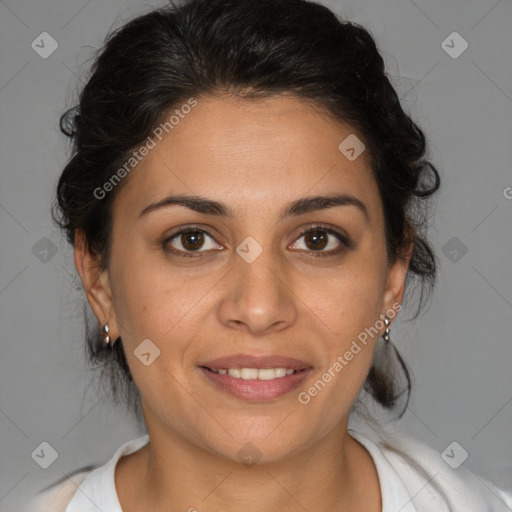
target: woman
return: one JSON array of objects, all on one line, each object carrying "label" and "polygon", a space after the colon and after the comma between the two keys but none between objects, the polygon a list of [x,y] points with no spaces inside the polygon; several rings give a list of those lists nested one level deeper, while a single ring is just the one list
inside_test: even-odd
[{"label": "woman", "polygon": [[511,510],[512,495],[477,477],[464,468],[451,469],[435,451],[412,440],[393,437],[392,428],[373,426],[372,417],[349,429],[362,389],[383,407],[403,414],[411,388],[407,369],[390,340],[390,328],[402,306],[406,283],[417,280],[423,299],[436,277],[436,261],[425,233],[426,203],[439,187],[439,172],[425,158],[425,135],[404,112],[384,70],[384,63],[369,32],[356,24],[340,20],[324,6],[301,0],[192,0],[179,7],[162,8],[134,20],[112,35],[97,60],[77,106],[63,115],[61,127],[74,141],[74,154],[59,180],[57,219],[75,250],[75,263],[99,328],[88,340],[92,359],[102,364],[117,396],[125,396],[144,419],[148,434],[122,445],[105,465],[81,471],[46,490],[33,507],[38,510],[133,512],[138,511],[286,510],[379,512]]}]

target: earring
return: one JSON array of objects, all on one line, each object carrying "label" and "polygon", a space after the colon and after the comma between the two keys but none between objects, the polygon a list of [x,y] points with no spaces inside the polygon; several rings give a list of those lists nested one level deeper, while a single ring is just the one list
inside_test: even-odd
[{"label": "earring", "polygon": [[104,324],[102,328],[102,332],[103,340],[104,347],[108,347],[110,344],[109,328],[108,324]]},{"label": "earring", "polygon": [[383,335],[383,338],[386,343],[389,343],[390,341],[390,328],[389,330],[390,321],[389,317],[386,315],[384,319],[384,322],[386,327],[385,331]]}]

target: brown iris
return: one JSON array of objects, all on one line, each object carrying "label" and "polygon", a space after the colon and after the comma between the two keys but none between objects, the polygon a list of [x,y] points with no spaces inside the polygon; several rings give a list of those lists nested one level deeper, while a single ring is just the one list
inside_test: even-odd
[{"label": "brown iris", "polygon": [[199,231],[189,231],[181,234],[181,241],[184,248],[192,251],[197,250],[201,248],[204,242],[204,234]]},{"label": "brown iris", "polygon": [[[327,244],[328,240],[328,236],[325,232],[321,231],[311,231],[304,235],[304,239],[307,246],[311,249],[316,250],[320,249],[324,249]],[[312,247],[310,244],[311,241]]]}]

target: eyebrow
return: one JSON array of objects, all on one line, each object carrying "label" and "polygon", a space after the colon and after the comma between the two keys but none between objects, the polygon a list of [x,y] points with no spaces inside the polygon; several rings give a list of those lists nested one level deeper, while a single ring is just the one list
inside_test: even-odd
[{"label": "eyebrow", "polygon": [[[335,195],[327,196],[320,195],[304,197],[292,202],[286,204],[280,214],[280,220],[287,218],[301,215],[338,206],[353,206],[363,213],[367,221],[369,221],[369,216],[368,209],[362,201],[352,195],[346,194],[339,194]],[[139,215],[139,219],[153,212],[161,209],[175,205],[183,206],[199,213],[218,216],[225,218],[233,218],[236,216],[234,210],[224,203],[195,195],[171,195],[159,201],[146,206]]]}]

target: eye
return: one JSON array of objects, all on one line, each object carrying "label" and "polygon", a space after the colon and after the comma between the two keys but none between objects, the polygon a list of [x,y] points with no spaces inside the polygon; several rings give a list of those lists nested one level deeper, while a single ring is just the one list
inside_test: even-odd
[{"label": "eye", "polygon": [[[346,248],[352,248],[353,245],[347,236],[340,232],[332,228],[323,226],[309,226],[300,232],[298,238],[290,247],[293,249],[310,253],[312,257],[333,256],[340,253]],[[216,242],[214,238],[202,229],[191,226],[180,228],[180,229],[170,236],[163,240],[162,245],[165,251],[171,253],[184,257],[203,257],[205,252],[219,250],[224,248]]]},{"label": "eye", "polygon": [[[186,253],[202,253],[211,250],[216,250],[222,247],[205,231],[198,228],[186,227],[179,230],[171,236],[165,239],[162,244],[165,250],[174,253],[181,253],[180,256],[193,257],[197,255]],[[202,254],[198,254],[197,256],[202,256]]]},{"label": "eye", "polygon": [[292,248],[306,251],[312,253],[319,253],[312,256],[320,256],[336,255],[346,248],[351,248],[352,244],[346,235],[331,228],[320,226],[311,226],[301,231],[297,240],[304,239],[301,243],[297,241],[292,244]]}]

